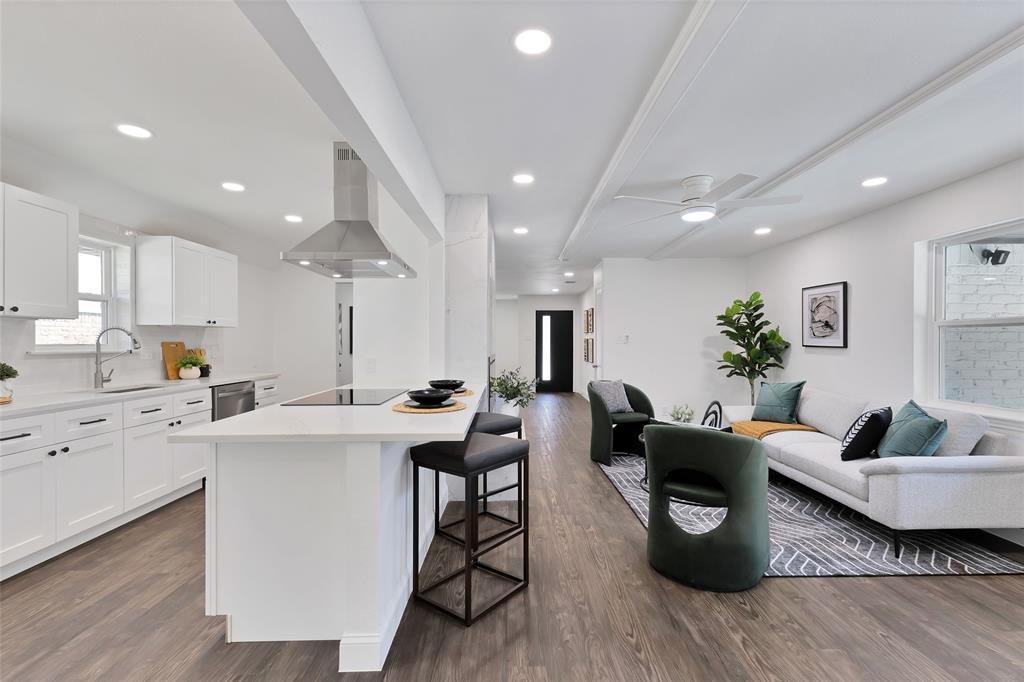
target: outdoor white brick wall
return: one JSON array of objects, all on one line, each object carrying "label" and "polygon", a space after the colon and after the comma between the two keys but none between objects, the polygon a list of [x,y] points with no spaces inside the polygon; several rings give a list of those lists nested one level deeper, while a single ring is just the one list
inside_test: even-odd
[{"label": "outdoor white brick wall", "polygon": [[[973,328],[944,328],[943,338],[945,398],[954,400],[982,403],[1024,410],[1024,327],[995,327]],[[981,265],[977,256],[985,246],[975,245],[975,254],[964,244],[946,250],[946,319],[983,319],[997,317],[1024,316],[1024,260],[1020,246],[1000,246],[1013,252],[1004,266]]]}]

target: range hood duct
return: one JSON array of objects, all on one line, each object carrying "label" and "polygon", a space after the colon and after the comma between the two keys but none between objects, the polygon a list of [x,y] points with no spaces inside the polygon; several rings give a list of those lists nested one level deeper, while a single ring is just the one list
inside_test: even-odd
[{"label": "range hood duct", "polygon": [[334,146],[334,219],[289,251],[281,253],[281,259],[325,276],[337,279],[416,277],[416,272],[392,250],[379,234],[375,226],[377,222],[377,180],[368,172],[365,164],[348,143],[336,142]]}]

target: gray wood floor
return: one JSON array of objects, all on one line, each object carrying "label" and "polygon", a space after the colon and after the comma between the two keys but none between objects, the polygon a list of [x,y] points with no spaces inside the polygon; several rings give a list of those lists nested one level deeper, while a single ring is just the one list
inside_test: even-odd
[{"label": "gray wood floor", "polygon": [[[198,493],[0,585],[0,676],[4,680],[313,680],[323,679],[458,680],[694,680],[741,679],[852,680],[1024,680],[1024,578],[1018,576],[972,577],[769,579],[747,594],[718,594],[694,591],[656,574],[645,561],[645,531],[605,477],[588,459],[589,409],[579,396],[542,395],[525,416],[531,448],[531,587],[469,629],[415,604],[408,607],[383,674],[337,675],[337,643],[317,642],[223,644],[223,619],[203,616],[203,498]],[[433,573],[453,557],[437,542],[430,560]],[[516,547],[494,562],[514,566]]]}]

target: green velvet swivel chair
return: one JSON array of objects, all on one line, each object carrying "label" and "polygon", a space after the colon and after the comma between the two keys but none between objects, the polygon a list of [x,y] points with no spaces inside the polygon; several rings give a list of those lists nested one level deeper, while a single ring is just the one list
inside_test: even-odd
[{"label": "green velvet swivel chair", "polygon": [[610,465],[612,452],[644,456],[643,444],[638,441],[644,428],[654,416],[654,410],[650,400],[640,389],[628,384],[624,384],[626,395],[633,411],[620,413],[610,413],[604,400],[588,385],[588,393],[592,416],[591,457],[593,461]]},{"label": "green velvet swivel chair", "polygon": [[[767,502],[768,468],[762,444],[755,439],[709,429],[666,425],[650,425],[645,428],[649,482],[649,519],[647,553],[650,564],[662,574],[696,588],[724,592],[746,590],[758,584],[768,566],[770,554]],[[688,503],[729,508],[723,522],[711,531],[697,535],[687,533],[672,520],[669,513],[670,497]]]}]

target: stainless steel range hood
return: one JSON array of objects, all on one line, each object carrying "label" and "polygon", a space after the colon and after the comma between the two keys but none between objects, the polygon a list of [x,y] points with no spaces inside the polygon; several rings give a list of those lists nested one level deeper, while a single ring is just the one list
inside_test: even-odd
[{"label": "stainless steel range hood", "polygon": [[281,253],[281,259],[325,276],[340,279],[371,278],[414,278],[417,274],[391,248],[380,236],[375,226],[377,215],[376,179],[368,172],[365,164],[347,143],[335,142],[334,147],[334,219],[289,251]]}]

